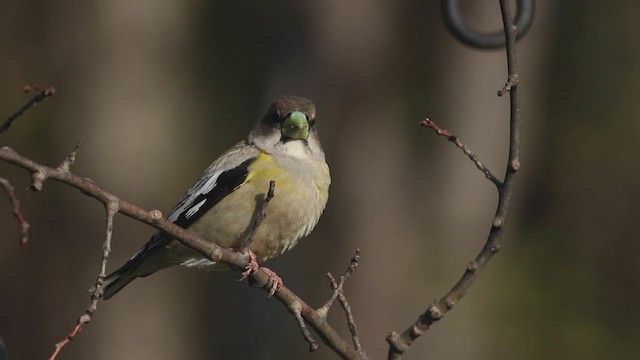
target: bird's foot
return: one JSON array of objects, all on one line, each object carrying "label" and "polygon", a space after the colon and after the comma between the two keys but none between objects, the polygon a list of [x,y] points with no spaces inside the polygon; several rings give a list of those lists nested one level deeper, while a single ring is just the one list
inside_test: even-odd
[{"label": "bird's foot", "polygon": [[256,272],[260,267],[256,260],[256,256],[253,252],[249,250],[248,252],[249,260],[242,273],[241,272],[242,276],[240,280],[241,281],[245,279],[250,275]]},{"label": "bird's foot", "polygon": [[269,291],[269,297],[273,296],[283,285],[283,281],[281,277],[280,277],[273,271],[268,268],[264,267],[261,267],[264,272],[268,275],[268,281],[271,285]]},{"label": "bird's foot", "polygon": [[283,285],[283,280],[273,271],[266,267],[262,267],[257,263],[256,259],[256,255],[251,251],[249,251],[249,261],[245,267],[240,280],[244,280],[250,275],[254,273],[259,269],[262,269],[268,276],[268,284],[270,284],[269,291],[269,297],[273,296]]}]

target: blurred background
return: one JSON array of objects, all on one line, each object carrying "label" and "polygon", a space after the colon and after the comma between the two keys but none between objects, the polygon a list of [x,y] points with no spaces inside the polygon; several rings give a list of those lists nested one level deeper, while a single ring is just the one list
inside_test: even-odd
[{"label": "blurred background", "polygon": [[[503,51],[478,51],[459,44],[444,28],[439,1],[191,1],[0,1],[0,119],[6,118],[30,97],[20,92],[25,83],[54,85],[58,93],[18,120],[0,142],[42,163],[56,166],[79,141],[83,143],[74,170],[123,198],[147,208],[168,211],[216,156],[246,135],[274,98],[285,93],[310,97],[317,106],[319,128],[333,178],[328,207],[315,232],[289,253],[269,263],[290,288],[311,304],[319,307],[331,294],[324,273],[342,273],[357,247],[363,249],[360,266],[346,287],[365,349],[374,359],[386,358],[386,333],[407,328],[432,301],[448,291],[483,245],[496,207],[496,190],[457,148],[416,124],[426,116],[458,135],[500,177],[507,157],[508,99],[495,96],[507,78]],[[640,51],[639,2],[565,1],[538,0],[534,25],[518,46],[524,115],[522,168],[502,249],[458,306],[413,345],[406,359],[443,359],[640,358],[640,246],[637,223],[640,212]],[[100,303],[93,320],[63,352],[61,359],[336,359],[327,346],[310,355],[294,320],[277,300],[265,300],[265,293],[236,282],[237,272],[207,273],[175,268],[136,281],[110,301]],[[70,330],[90,302],[86,290],[96,279],[102,250],[104,211],[100,204],[63,185],[48,181],[41,193],[28,192],[29,174],[0,162],[0,175],[12,180],[34,233],[23,251],[18,246],[19,229],[4,195],[0,193],[0,333],[12,359],[43,359]],[[109,270],[117,268],[153,235],[151,228],[118,215]],[[498,30],[501,24],[498,1],[465,1],[463,10],[471,24],[481,30]],[[329,322],[348,337],[343,311],[333,309]]]}]

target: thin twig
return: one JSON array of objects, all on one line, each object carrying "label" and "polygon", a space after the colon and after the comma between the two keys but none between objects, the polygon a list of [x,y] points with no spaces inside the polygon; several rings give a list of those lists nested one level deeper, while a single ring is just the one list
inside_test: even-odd
[{"label": "thin twig", "polygon": [[346,315],[349,329],[352,336],[352,340],[354,345],[355,350],[360,354],[363,359],[367,358],[367,357],[363,350],[359,337],[359,333],[350,305],[345,296],[342,292],[338,295],[338,299]]},{"label": "thin twig", "polygon": [[415,339],[422,335],[434,323],[441,319],[447,312],[453,308],[460,299],[464,297],[479,274],[501,247],[500,240],[504,231],[504,225],[508,216],[517,173],[521,166],[519,157],[521,125],[522,121],[519,91],[519,83],[515,43],[516,30],[511,19],[508,0],[499,0],[501,9],[506,40],[506,46],[508,73],[508,80],[504,91],[509,91],[510,97],[510,118],[509,157],[503,184],[499,189],[498,203],[495,216],[492,222],[492,226],[484,246],[476,258],[469,263],[463,275],[449,291],[444,296],[428,306],[427,310],[410,326],[401,333],[393,331],[388,334],[387,339],[389,346],[388,360],[399,360],[410,347]]},{"label": "thin twig", "polygon": [[512,76],[509,76],[507,81],[503,87],[503,88],[497,91],[497,95],[500,97],[504,95],[506,93],[511,91],[512,87],[518,84],[519,82],[519,78],[517,74],[513,74]]},{"label": "thin twig", "polygon": [[[17,153],[9,147],[0,148],[0,159],[24,169],[41,178],[64,183],[78,189],[85,195],[96,199],[105,204],[117,199],[120,207],[119,213],[147,224],[170,235],[175,239],[205,255],[210,260],[216,262],[222,262],[241,269],[247,265],[247,259],[238,252],[223,248],[178,226],[162,217],[162,213],[157,210],[148,211],[134,204],[118,198],[113,194],[98,186],[91,180],[78,176],[70,172],[66,173],[55,168],[47,167]],[[325,318],[319,317],[315,310],[289,289],[283,286],[274,296],[288,309],[295,301],[299,303],[301,307],[300,313],[307,323],[316,331],[323,341],[327,345],[342,359],[359,359],[359,355],[328,323]],[[264,270],[260,269],[249,276],[253,279],[253,285],[267,291],[271,290],[269,284],[270,280],[269,276]]]},{"label": "thin twig", "polygon": [[445,137],[454,144],[466,154],[475,165],[478,169],[484,173],[485,177],[495,184],[499,190],[502,186],[502,181],[501,181],[491,173],[491,171],[480,161],[476,154],[469,149],[466,145],[461,142],[459,138],[445,129],[440,128],[438,125],[431,120],[427,118],[423,119],[419,124],[425,127],[433,129],[438,135]]},{"label": "thin twig", "polygon": [[90,305],[78,319],[76,325],[68,335],[61,341],[56,344],[53,353],[48,360],[55,360],[62,349],[78,335],[82,329],[84,325],[90,322],[94,313],[97,309],[98,301],[102,298],[104,289],[103,288],[106,275],[106,269],[109,255],[111,251],[111,243],[113,231],[113,223],[115,215],[118,211],[119,207],[118,199],[115,199],[105,205],[107,214],[106,218],[105,239],[103,245],[103,252],[99,274],[96,280],[91,297],[91,301]]},{"label": "thin twig", "polygon": [[[256,206],[257,214],[254,222],[241,247],[237,251],[248,258],[248,264],[243,270],[241,278],[237,281],[242,281],[261,267],[257,262],[257,257],[250,249],[250,247],[253,242],[256,233],[266,216],[266,210],[269,203],[274,195],[275,181],[271,180],[269,184],[269,188],[265,197],[261,203],[257,203]],[[262,266],[263,271],[267,272],[270,276],[270,283],[271,285],[268,298],[270,298],[282,287],[283,283],[282,279],[273,271]],[[251,280],[248,281],[252,284]]]},{"label": "thin twig", "polygon": [[21,227],[21,233],[19,243],[21,247],[25,247],[29,239],[30,233],[30,224],[26,220],[22,214],[20,208],[21,204],[15,193],[15,189],[7,179],[0,177],[0,184],[4,189],[9,199],[10,204],[12,208],[12,214],[17,220]]},{"label": "thin twig", "polygon": [[[360,354],[361,359],[367,359],[368,357],[362,348],[361,342],[360,342],[358,329],[351,308],[343,291],[343,286],[347,278],[351,276],[357,267],[358,265],[360,254],[360,249],[356,249],[356,253],[351,260],[351,263],[346,272],[340,279],[340,291],[338,295],[338,299],[345,313],[355,350]],[[335,284],[335,279],[333,279],[332,286]]]},{"label": "thin twig", "polygon": [[67,336],[65,339],[56,344],[53,352],[49,358],[49,360],[55,360],[64,346],[65,346],[75,338],[79,333],[82,329],[83,325],[89,320],[86,320],[86,314],[83,314],[78,320],[77,324]]},{"label": "thin twig", "polygon": [[24,87],[25,92],[29,92],[34,89],[39,92],[33,97],[19,109],[14,113],[8,117],[0,127],[0,134],[9,129],[14,121],[19,118],[22,114],[42,101],[48,97],[53,96],[57,90],[50,86],[43,89],[39,85],[31,86],[28,85]]},{"label": "thin twig", "polygon": [[288,307],[290,311],[294,316],[304,338],[309,344],[310,348],[309,349],[310,352],[314,352],[319,348],[317,343],[311,334],[306,326],[304,319],[301,313],[302,306],[299,302],[295,302]]},{"label": "thin twig", "polygon": [[70,172],[71,167],[75,162],[77,154],[80,149],[82,143],[80,141],[76,146],[74,150],[70,153],[67,156],[63,161],[58,167],[57,169],[63,172]]},{"label": "thin twig", "polygon": [[331,273],[327,273],[326,275],[330,282],[333,292],[329,299],[319,308],[315,311],[319,314],[318,315],[326,319],[328,315],[328,312],[332,306],[334,302],[338,297],[340,290],[341,292],[341,287],[340,283],[336,283],[335,279]]},{"label": "thin twig", "polygon": [[339,293],[342,292],[343,286],[346,281],[357,268],[360,255],[360,250],[358,247],[355,254],[352,258],[349,266],[345,272],[345,274],[341,276],[339,281],[337,282],[331,273],[327,273],[326,275],[330,282],[333,291],[332,295],[323,306],[319,307],[317,311],[320,316],[326,317],[333,303],[338,297]]},{"label": "thin twig", "polygon": [[257,215],[251,230],[247,235],[244,241],[242,246],[239,251],[244,252],[249,249],[254,240],[255,234],[266,216],[266,211],[267,207],[274,196],[275,186],[275,181],[271,180],[269,184],[269,188],[264,200],[261,204]]},{"label": "thin twig", "polygon": [[337,281],[331,273],[327,273],[326,275],[330,282],[331,287],[333,291],[332,295],[323,306],[320,307],[316,312],[321,316],[326,318],[329,310],[337,298],[345,312],[345,313],[355,350],[357,351],[361,359],[367,359],[368,356],[362,349],[361,343],[359,339],[359,333],[350,305],[343,291],[344,284],[357,268],[360,256],[360,249],[356,249],[356,254],[352,257],[350,265],[342,276]]}]

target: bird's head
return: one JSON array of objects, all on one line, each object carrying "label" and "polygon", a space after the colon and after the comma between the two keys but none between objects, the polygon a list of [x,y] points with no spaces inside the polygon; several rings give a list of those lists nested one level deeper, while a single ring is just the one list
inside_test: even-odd
[{"label": "bird's head", "polygon": [[249,143],[253,143],[264,151],[270,152],[274,151],[293,152],[299,153],[300,151],[314,153],[322,153],[315,127],[315,120],[316,112],[315,105],[308,99],[296,96],[282,96],[272,103],[264,117],[256,126],[249,137]]}]

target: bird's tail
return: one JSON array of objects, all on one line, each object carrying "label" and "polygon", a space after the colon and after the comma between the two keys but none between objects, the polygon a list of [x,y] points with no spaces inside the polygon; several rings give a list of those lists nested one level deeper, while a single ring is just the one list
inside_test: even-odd
[{"label": "bird's tail", "polygon": [[[110,298],[118,292],[129,283],[141,275],[136,274],[137,265],[133,258],[123,266],[106,277],[103,283],[103,299],[106,300]],[[88,292],[95,292],[95,285],[88,289]]]},{"label": "bird's tail", "polygon": [[127,267],[128,263],[121,268],[106,277],[104,283],[104,292],[103,299],[107,300],[118,292],[129,283],[139,276],[135,275],[132,271],[128,271]]},{"label": "bird's tail", "polygon": [[158,233],[124,265],[106,277],[104,283],[104,290],[103,299],[107,300],[113,296],[129,283],[138,277],[143,277],[151,274],[158,270],[174,265],[165,259],[167,256],[167,251],[163,251],[165,242],[168,239],[164,233]]}]

